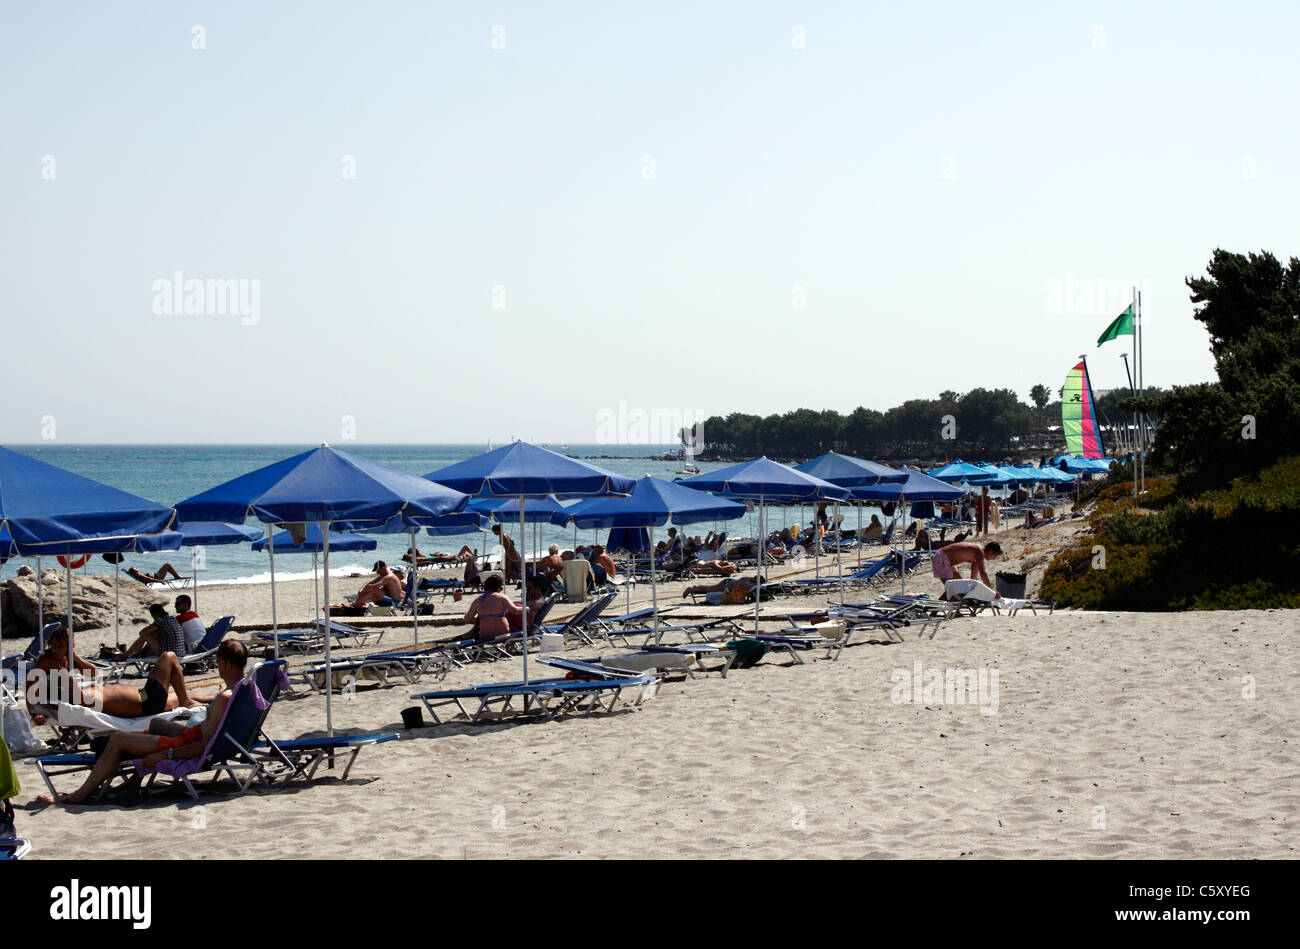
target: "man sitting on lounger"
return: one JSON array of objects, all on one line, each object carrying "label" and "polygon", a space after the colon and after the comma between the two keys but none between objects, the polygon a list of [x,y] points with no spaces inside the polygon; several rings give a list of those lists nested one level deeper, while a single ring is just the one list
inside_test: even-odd
[{"label": "man sitting on lounger", "polygon": [[[530,631],[534,630],[536,623],[536,617],[545,604],[546,598],[543,588],[543,580],[537,576],[530,576],[526,584],[526,597],[528,616],[528,627]],[[522,604],[513,603],[507,617],[511,633],[522,632],[523,613],[524,609]]]},{"label": "man sitting on lounger", "polygon": [[551,544],[548,550],[548,555],[537,561],[534,568],[535,572],[545,575],[549,581],[553,582],[560,573],[563,567],[564,561],[560,554],[559,545]]},{"label": "man sitting on lounger", "polygon": [[355,608],[363,607],[370,603],[376,603],[386,600],[392,601],[388,605],[395,605],[400,602],[404,594],[402,582],[387,566],[384,561],[376,561],[374,568],[376,577],[364,585],[359,591],[354,601],[346,605]]},{"label": "man sitting on lounger", "polygon": [[55,802],[45,795],[39,799],[48,803],[81,804],[115,773],[123,759],[143,758],[142,766],[146,770],[154,768],[162,759],[187,759],[201,756],[222,720],[234,688],[243,677],[248,655],[247,648],[240,641],[229,639],[222,642],[217,650],[218,671],[226,687],[210,698],[210,706],[202,724],[188,727],[172,726],[177,731],[173,736],[133,732],[114,732],[83,785],[71,794],[58,796]]},{"label": "man sitting on lounger", "polygon": [[598,545],[593,548],[591,562],[593,570],[593,582],[595,586],[601,586],[615,577],[617,572],[614,560],[605,550],[604,545]]},{"label": "man sitting on lounger", "polygon": [[934,577],[942,581],[960,578],[956,567],[961,564],[970,564],[970,579],[977,578],[987,586],[992,586],[986,570],[986,562],[997,559],[1002,553],[1002,549],[996,541],[991,541],[982,546],[972,542],[954,542],[934,552],[932,571]]},{"label": "man sitting on lounger", "polygon": [[[159,656],[142,688],[117,684],[101,684],[81,685],[68,679],[69,637],[66,628],[61,627],[47,638],[46,649],[33,665],[27,681],[27,697],[29,702],[39,704],[53,704],[64,701],[123,717],[152,716],[169,709],[190,705],[192,700],[187,691],[183,673],[177,656],[171,652],[164,652]],[[94,673],[95,668],[73,653],[73,665],[78,671]]]},{"label": "man sitting on lounger", "polygon": [[[155,604],[148,607],[153,620],[151,624],[143,628],[131,646],[124,650],[119,646],[115,648],[104,647],[100,654],[100,659],[119,660],[160,655],[165,652],[171,652],[177,655],[184,655],[187,651],[186,637],[183,629],[177,618],[168,614],[163,606]],[[188,608],[188,597],[185,602]]]},{"label": "man sitting on lounger", "polygon": [[164,582],[169,579],[185,580],[170,563],[165,563],[154,573],[143,572],[134,567],[128,568],[125,573],[140,582],[150,585]]}]

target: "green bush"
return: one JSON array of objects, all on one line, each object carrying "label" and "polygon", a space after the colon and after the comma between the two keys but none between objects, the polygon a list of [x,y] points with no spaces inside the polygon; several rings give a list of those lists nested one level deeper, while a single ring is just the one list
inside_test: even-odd
[{"label": "green bush", "polygon": [[[1176,495],[1172,478],[1151,482],[1151,490],[1134,503],[1131,483],[1108,485],[1097,494],[1097,509],[1091,521],[1096,533],[1057,555],[1046,572],[1038,595],[1064,606],[1095,609],[1144,610],[1225,609],[1300,607],[1300,457],[1289,457],[1251,477],[1240,479],[1194,499]],[[1093,568],[1095,546],[1105,549],[1105,569]]]}]

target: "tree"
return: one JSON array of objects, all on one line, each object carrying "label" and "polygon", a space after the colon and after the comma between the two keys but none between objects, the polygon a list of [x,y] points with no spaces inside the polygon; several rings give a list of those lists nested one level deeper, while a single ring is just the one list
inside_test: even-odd
[{"label": "tree", "polygon": [[1050,400],[1050,394],[1048,388],[1042,384],[1037,384],[1031,389],[1030,398],[1036,408],[1041,410],[1047,405]]}]

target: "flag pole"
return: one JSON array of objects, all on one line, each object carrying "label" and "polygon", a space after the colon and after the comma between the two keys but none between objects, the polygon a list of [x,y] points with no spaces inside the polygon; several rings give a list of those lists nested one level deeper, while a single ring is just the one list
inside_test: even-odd
[{"label": "flag pole", "polygon": [[[1141,442],[1138,413],[1134,411],[1133,418],[1135,441],[1133,463],[1133,495],[1136,500],[1139,491],[1138,487],[1139,479],[1138,468],[1141,449]],[[1135,325],[1132,338],[1134,369],[1134,381],[1137,382],[1140,378],[1140,372],[1137,353],[1137,335],[1138,331],[1137,302],[1137,292],[1134,286],[1133,291],[1133,302]],[[1133,392],[1136,397],[1137,391],[1135,386]]]},{"label": "flag pole", "polygon": [[[1144,394],[1144,382],[1142,364],[1141,315],[1141,292],[1136,291],[1136,335],[1138,351],[1137,356],[1137,373],[1139,390],[1138,394],[1140,399]],[[1145,454],[1147,446],[1146,412],[1142,411],[1139,416],[1139,422],[1141,437],[1141,456],[1140,469],[1141,491],[1145,493]]]}]

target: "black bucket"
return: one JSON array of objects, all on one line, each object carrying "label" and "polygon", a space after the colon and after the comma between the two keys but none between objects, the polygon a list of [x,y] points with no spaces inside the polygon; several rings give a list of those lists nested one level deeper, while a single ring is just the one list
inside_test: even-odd
[{"label": "black bucket", "polygon": [[422,708],[418,706],[412,706],[402,710],[401,714],[404,725],[407,729],[414,729],[424,727],[425,724],[423,719]]},{"label": "black bucket", "polygon": [[996,590],[999,596],[1008,598],[1021,599],[1025,598],[1026,584],[1026,574],[998,571],[995,578],[996,584]]}]

